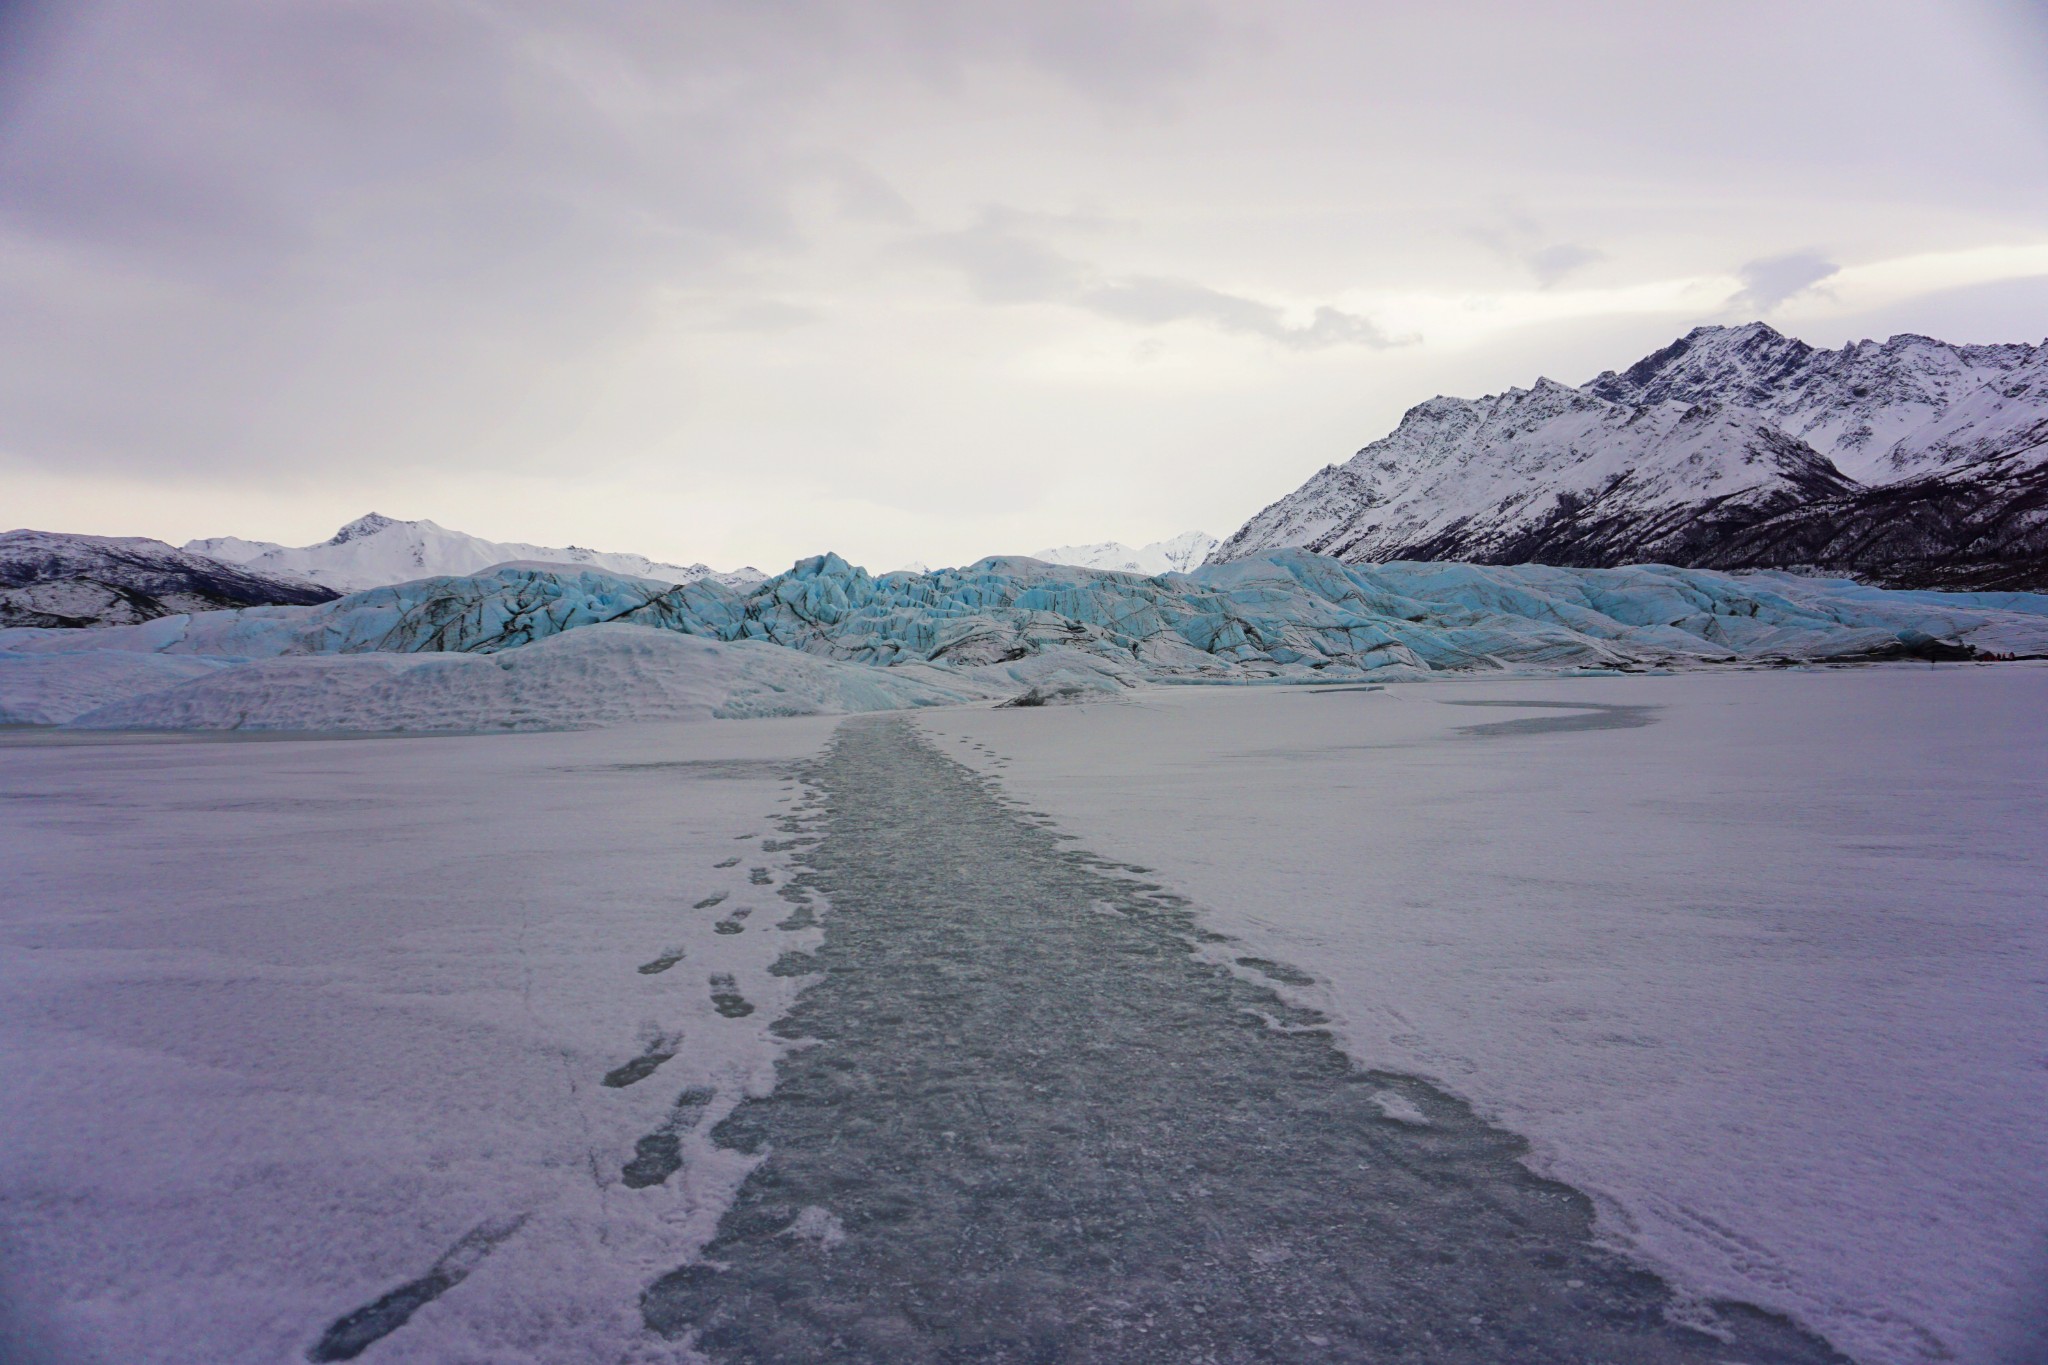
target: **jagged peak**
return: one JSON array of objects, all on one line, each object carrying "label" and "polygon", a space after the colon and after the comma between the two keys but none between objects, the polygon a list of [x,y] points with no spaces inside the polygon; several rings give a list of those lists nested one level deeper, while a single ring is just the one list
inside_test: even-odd
[{"label": "jagged peak", "polygon": [[327,543],[331,545],[337,545],[375,534],[390,527],[409,524],[372,511],[342,526]]},{"label": "jagged peak", "polygon": [[1790,339],[1760,319],[1742,324],[1711,324],[1696,326],[1687,333],[1684,339],[1692,342],[1715,337],[1766,337],[1780,341]]}]

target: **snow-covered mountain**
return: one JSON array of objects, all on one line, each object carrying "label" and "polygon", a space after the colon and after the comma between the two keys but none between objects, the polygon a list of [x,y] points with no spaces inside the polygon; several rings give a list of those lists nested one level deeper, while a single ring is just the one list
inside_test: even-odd
[{"label": "snow-covered mountain", "polygon": [[1201,565],[1218,546],[1218,539],[1202,531],[1188,531],[1165,540],[1153,542],[1136,549],[1120,542],[1060,546],[1038,550],[1029,557],[1055,564],[1154,575],[1170,572],[1188,572]]},{"label": "snow-covered mountain", "polygon": [[0,534],[0,626],[84,627],[132,624],[174,614],[258,605],[311,605],[335,599],[337,592],[300,577],[227,565],[149,538],[76,535],[22,529]]},{"label": "snow-covered mountain", "polygon": [[491,541],[442,527],[429,520],[400,521],[373,512],[345,525],[328,542],[297,548],[227,536],[190,541],[183,549],[220,561],[262,571],[290,573],[348,593],[436,575],[468,575],[505,562],[526,562],[577,565],[674,585],[712,579],[743,587],[762,581],[764,575],[749,567],[722,575],[701,564],[683,566],[658,562],[636,554]]},{"label": "snow-covered mountain", "polygon": [[1827,455],[1842,472],[1865,484],[1893,482],[1942,469],[1945,460],[1927,445],[1923,433],[1952,410],[2016,370],[2048,362],[2048,343],[1964,346],[1906,333],[1882,342],[1863,340],[1829,351],[1783,335],[1761,322],[1738,327],[1700,327],[1622,372],[1605,372],[1583,386],[1591,394],[1628,404],[1716,401],[1751,408],[1780,429]]},{"label": "snow-covered mountain", "polygon": [[1396,430],[1257,514],[1218,548],[1211,562],[1225,562],[1283,547],[1304,547],[1357,563],[1404,559],[1601,566],[1654,561],[1706,567],[1810,567],[1853,572],[1900,586],[2048,587],[2042,466],[2048,465],[2048,345],[1957,346],[1916,335],[1822,351],[1759,324],[1698,329],[1622,372],[1608,371],[1576,389],[1551,380],[1474,400],[1438,397],[1409,410]]},{"label": "snow-covered mountain", "polygon": [[1745,410],[1718,404],[1660,403],[1632,408],[1546,379],[1534,386],[1476,400],[1437,398],[1410,410],[1394,433],[1364,448],[1347,465],[1327,467],[1296,493],[1263,511],[1217,552],[1219,562],[1282,545],[1300,545],[1353,563],[1402,559],[1458,559],[1479,562],[1548,561],[1568,540],[1574,550],[1612,546],[1618,561],[1678,560],[1701,528],[1854,488],[1824,457]]}]

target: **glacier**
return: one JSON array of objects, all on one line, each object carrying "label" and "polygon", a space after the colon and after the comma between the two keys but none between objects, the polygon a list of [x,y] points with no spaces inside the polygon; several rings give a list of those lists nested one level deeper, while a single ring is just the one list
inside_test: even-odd
[{"label": "glacier", "polygon": [[1650,565],[1611,570],[1424,562],[1353,566],[1302,550],[1284,550],[1182,574],[1148,576],[996,556],[962,568],[874,575],[833,553],[812,557],[750,589],[707,579],[679,586],[550,564],[522,564],[371,589],[329,603],[194,613],[87,632],[34,628],[0,629],[0,723],[109,728],[436,730],[571,728],[657,719],[815,714],[1008,699],[1087,699],[1149,684],[1416,679],[1447,673],[1621,671],[1709,666],[2048,655],[2048,594],[1893,591],[1782,572],[1734,574]]}]

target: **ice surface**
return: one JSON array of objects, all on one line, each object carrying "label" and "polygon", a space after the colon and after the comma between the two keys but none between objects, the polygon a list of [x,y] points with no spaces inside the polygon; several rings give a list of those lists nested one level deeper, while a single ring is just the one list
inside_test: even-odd
[{"label": "ice surface", "polygon": [[[1793,1314],[1868,1365],[2003,1365],[2037,1358],[2048,1328],[2048,924],[2041,916],[2048,830],[2048,667],[1899,666],[1638,678],[1450,682],[1365,689],[1170,689],[1087,707],[922,712],[917,725],[1104,856],[1143,866],[1261,958],[1306,969],[1318,980],[1293,997],[1336,1018],[1343,1044],[1363,1065],[1427,1077],[1533,1141],[1540,1168],[1596,1196],[1605,1230],[1701,1296],[1741,1298]],[[1476,723],[1571,716],[1583,705],[1652,708],[1653,723],[1620,729],[1466,733]]]},{"label": "ice surface", "polygon": [[[190,685],[143,692],[75,715],[81,728],[122,729],[371,730],[518,730],[598,727],[647,721],[831,714],[953,703],[990,696],[989,691],[930,670],[879,670],[822,659],[754,641],[727,643],[631,625],[602,624],[496,654],[368,653],[257,660],[208,674]],[[142,660],[202,669],[216,660],[182,655],[147,655]],[[51,656],[0,656],[0,681],[8,667],[56,662]]]},{"label": "ice surface", "polygon": [[[786,765],[817,750],[834,721],[802,719],[632,727],[596,734],[314,741],[48,744],[0,749],[0,857],[9,886],[0,906],[0,1264],[0,1358],[68,1365],[274,1364],[389,1330],[362,1358],[382,1362],[670,1361],[687,1354],[642,1332],[638,1295],[706,1240],[752,1160],[711,1145],[706,1129],[769,1077],[779,1044],[765,1031],[801,982],[769,968],[816,937],[800,924],[781,929],[786,846],[773,819],[793,799]],[[638,1084],[607,1088],[601,1078],[661,1040],[674,1054]],[[757,1008],[735,1018],[717,1008],[711,978]],[[737,906],[754,911],[743,934],[713,928]],[[690,908],[716,891],[728,897],[717,912]]]},{"label": "ice surface", "polygon": [[[1346,1051],[1369,1066],[1427,1077],[1533,1143],[1541,1167],[1597,1197],[1602,1228],[1695,1293],[1787,1310],[1872,1365],[2025,1360],[2043,1321],[2048,1170],[2044,883],[2043,668],[1898,665],[1644,678],[1464,680],[1374,688],[1145,688],[1106,705],[918,711],[914,723],[1110,859],[1240,939],[1217,957],[1333,1020]],[[766,1081],[820,907],[787,873],[787,762],[818,752],[835,721],[808,717],[563,734],[231,744],[74,734],[14,741],[0,759],[0,860],[10,880],[0,911],[0,1287],[16,1321],[62,1362],[278,1361],[406,1317],[364,1357],[395,1361],[683,1360],[681,1349],[643,1335],[638,1295],[704,1245],[753,1159],[712,1145],[708,1130]],[[1371,1104],[1399,1132],[1442,1115],[1393,1080]],[[857,1232],[824,1210],[790,1241],[842,1256]],[[1500,724],[1613,713],[1651,717],[1629,728],[1500,730]],[[536,645],[458,663],[496,668]]]},{"label": "ice surface", "polygon": [[[1654,566],[1599,570],[1422,563],[1352,566],[1299,550],[1154,578],[1008,557],[926,574],[871,575],[833,555],[815,557],[747,592],[707,581],[677,588],[585,570],[512,565],[464,578],[436,578],[363,592],[320,606],[203,613],[93,631],[0,630],[0,709],[99,727],[563,728],[692,714],[789,714],[1126,687],[1149,681],[1306,681],[1341,677],[1410,678],[1439,672],[1683,667],[1759,661],[1854,659],[1945,649],[2048,655],[2048,595],[1901,593],[1782,573],[1736,575]],[[171,688],[147,669],[104,661],[108,651],[224,660],[235,666]]]}]

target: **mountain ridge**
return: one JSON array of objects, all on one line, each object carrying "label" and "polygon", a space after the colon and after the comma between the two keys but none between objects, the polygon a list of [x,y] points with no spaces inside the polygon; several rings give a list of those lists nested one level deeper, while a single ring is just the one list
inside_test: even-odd
[{"label": "mountain ridge", "polygon": [[1895,586],[2048,586],[2048,520],[2033,471],[2048,461],[2048,343],[1959,346],[1910,333],[1824,351],[1753,322],[1740,327],[1701,327],[1620,371],[1610,370],[1575,388],[1550,379],[1472,400],[1439,396],[1409,408],[1394,430],[1255,514],[1210,556],[1218,564],[1280,547],[1301,547],[1356,563],[1409,559],[1599,567],[1645,561],[1714,568],[1808,568],[1855,573]]},{"label": "mountain ridge", "polygon": [[1217,538],[1199,530],[1192,530],[1136,548],[1121,542],[1107,542],[1050,547],[1033,552],[1031,558],[1054,564],[1140,573],[1150,576],[1170,572],[1188,572],[1201,565],[1220,543]]},{"label": "mountain ridge", "polygon": [[315,605],[339,598],[340,593],[301,577],[225,564],[146,537],[107,537],[18,529],[0,534],[0,626],[78,627],[134,624],[171,615],[261,605]]},{"label": "mountain ridge", "polygon": [[183,550],[261,572],[293,574],[346,593],[430,576],[471,574],[508,561],[578,565],[674,585],[712,579],[738,585],[758,582],[766,576],[749,566],[724,575],[702,564],[674,565],[629,552],[604,552],[576,546],[550,547],[520,542],[497,542],[445,528],[430,520],[401,520],[372,511],[347,523],[326,541],[300,548],[227,536],[189,540]]}]

